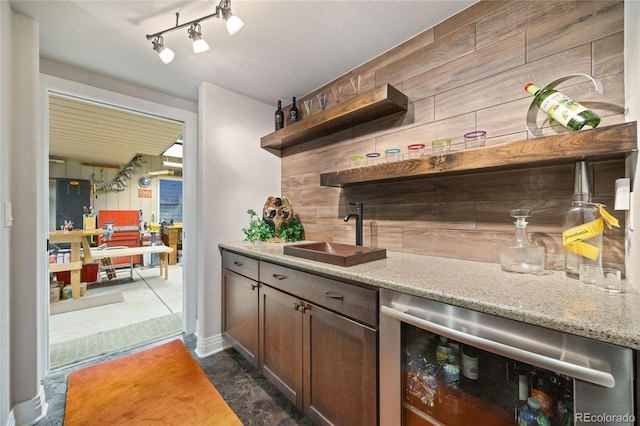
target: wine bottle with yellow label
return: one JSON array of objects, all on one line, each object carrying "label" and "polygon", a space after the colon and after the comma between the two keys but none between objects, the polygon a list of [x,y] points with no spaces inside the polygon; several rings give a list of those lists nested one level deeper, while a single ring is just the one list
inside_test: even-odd
[{"label": "wine bottle with yellow label", "polygon": [[541,89],[529,82],[525,87],[526,91],[535,97],[534,102],[541,109],[551,118],[567,129],[575,131],[585,128],[593,128],[597,127],[601,120],[596,113],[558,91],[551,89]]}]

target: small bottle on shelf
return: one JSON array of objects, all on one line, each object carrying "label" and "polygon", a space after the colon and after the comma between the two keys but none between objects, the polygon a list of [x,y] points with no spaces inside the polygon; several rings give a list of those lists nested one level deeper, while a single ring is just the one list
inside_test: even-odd
[{"label": "small bottle on shelf", "polygon": [[596,113],[558,91],[551,89],[541,89],[529,82],[523,89],[535,97],[534,101],[538,107],[548,114],[547,115],[567,129],[577,131],[584,127],[589,128],[596,128],[600,122],[600,118]]},{"label": "small bottle on shelf", "polygon": [[281,102],[281,100],[278,100],[277,105],[277,109],[275,112],[275,130],[283,129],[284,125],[284,113],[282,109]]},{"label": "small bottle on shelf", "polygon": [[292,124],[298,121],[298,109],[296,103],[296,97],[293,97],[292,103],[289,114],[289,124]]}]

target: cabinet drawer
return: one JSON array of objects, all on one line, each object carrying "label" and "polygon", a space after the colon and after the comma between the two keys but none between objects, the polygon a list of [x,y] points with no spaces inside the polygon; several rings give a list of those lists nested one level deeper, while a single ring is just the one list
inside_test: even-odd
[{"label": "cabinet drawer", "polygon": [[222,253],[222,267],[257,281],[259,277],[259,262],[258,260],[235,253],[224,250]]},{"label": "cabinet drawer", "polygon": [[264,283],[300,298],[376,327],[378,320],[377,307],[378,303],[377,290],[365,288],[333,280],[271,263],[260,261],[260,281]]}]

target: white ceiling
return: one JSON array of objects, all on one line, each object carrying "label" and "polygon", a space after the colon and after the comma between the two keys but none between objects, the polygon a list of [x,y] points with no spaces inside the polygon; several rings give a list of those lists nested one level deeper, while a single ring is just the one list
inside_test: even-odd
[{"label": "white ceiling", "polygon": [[163,64],[145,36],[174,26],[178,11],[181,24],[213,13],[219,1],[161,1],[81,0],[59,1],[9,0],[12,10],[38,21],[40,35],[39,40],[42,57],[192,101],[197,101],[199,83],[204,81],[273,105],[281,98],[286,105],[293,96],[301,97],[464,9],[477,0],[368,1],[314,0],[281,1],[263,0],[231,0],[232,12],[244,21],[245,26],[233,36],[228,36],[223,20],[214,18],[201,22],[203,37],[211,47],[210,51],[197,55],[193,53],[185,28],[164,34],[165,45],[176,52],[175,60],[167,65]]}]

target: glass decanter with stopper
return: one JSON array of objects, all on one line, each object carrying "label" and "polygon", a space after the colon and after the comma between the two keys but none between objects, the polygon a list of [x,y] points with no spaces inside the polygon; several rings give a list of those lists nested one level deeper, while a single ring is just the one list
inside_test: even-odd
[{"label": "glass decanter with stopper", "polygon": [[516,219],[514,223],[516,228],[515,239],[512,243],[503,245],[500,256],[501,267],[503,271],[520,273],[537,274],[543,274],[545,253],[544,247],[533,244],[529,241],[526,229],[528,222],[525,220],[531,216],[532,211],[528,209],[515,209],[510,211],[510,216]]}]

